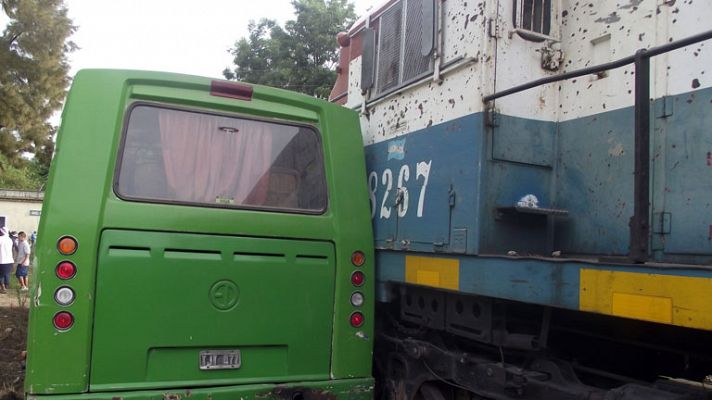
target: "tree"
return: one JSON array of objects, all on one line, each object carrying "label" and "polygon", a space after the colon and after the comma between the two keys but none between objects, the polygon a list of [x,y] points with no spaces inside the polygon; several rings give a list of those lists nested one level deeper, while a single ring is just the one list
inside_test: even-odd
[{"label": "tree", "polygon": [[46,180],[46,167],[36,159],[24,162],[22,167],[16,167],[12,164],[8,162],[7,158],[4,154],[0,153],[0,188],[7,189],[14,189],[37,190],[42,189]]},{"label": "tree", "polygon": [[77,47],[68,38],[76,29],[68,15],[63,0],[0,0],[0,4],[9,21],[0,38],[0,123],[0,154],[5,155],[0,161],[0,173],[9,167],[19,168],[32,164],[21,156],[30,152],[47,170],[53,149],[52,137],[55,131],[47,120],[61,107],[70,80],[68,76],[69,66],[67,55]]},{"label": "tree", "polygon": [[347,29],[355,19],[354,6],[346,0],[293,0],[291,4],[294,8],[296,19],[286,22],[284,28],[280,27],[275,20],[262,19],[258,22],[250,21],[248,37],[240,39],[230,51],[234,58],[235,69],[222,71],[226,78],[267,85],[297,91],[322,98],[327,97],[336,78],[335,67],[338,61],[338,50],[336,42],[336,34]]}]

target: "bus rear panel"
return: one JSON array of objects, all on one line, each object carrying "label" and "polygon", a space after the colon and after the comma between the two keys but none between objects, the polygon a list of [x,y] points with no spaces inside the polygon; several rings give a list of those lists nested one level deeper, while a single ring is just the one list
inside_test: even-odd
[{"label": "bus rear panel", "polygon": [[369,398],[373,387],[370,374],[373,322],[373,256],[363,152],[356,113],[313,98],[279,90],[179,75],[143,72],[88,70],[77,74],[66,104],[46,196],[37,253],[37,268],[30,321],[26,389],[30,397],[59,396],[63,398],[236,398],[316,398],[326,397]]}]

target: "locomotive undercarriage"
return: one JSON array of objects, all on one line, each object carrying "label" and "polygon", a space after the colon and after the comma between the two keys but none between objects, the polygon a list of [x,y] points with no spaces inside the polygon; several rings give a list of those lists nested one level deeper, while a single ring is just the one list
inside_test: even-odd
[{"label": "locomotive undercarriage", "polygon": [[712,399],[712,353],[710,332],[469,295],[418,286],[393,284],[389,287],[392,302],[379,304],[374,370],[381,398],[403,400],[415,399],[452,400],[477,399],[530,399],[675,400]]}]

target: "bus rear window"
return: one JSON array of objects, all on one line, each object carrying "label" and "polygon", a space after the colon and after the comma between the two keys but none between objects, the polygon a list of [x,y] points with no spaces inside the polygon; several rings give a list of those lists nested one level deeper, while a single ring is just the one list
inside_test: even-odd
[{"label": "bus rear window", "polygon": [[148,105],[139,105],[131,108],[121,150],[115,189],[118,196],[124,199],[131,200],[225,207],[270,209],[278,211],[320,213],[325,210],[327,201],[321,144],[317,131],[309,127],[165,108]]}]

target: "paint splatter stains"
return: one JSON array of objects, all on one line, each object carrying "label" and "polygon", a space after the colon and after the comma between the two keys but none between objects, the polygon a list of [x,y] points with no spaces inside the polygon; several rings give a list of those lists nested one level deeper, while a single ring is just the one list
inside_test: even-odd
[{"label": "paint splatter stains", "polygon": [[712,152],[707,152],[707,160],[706,162],[708,167],[712,167]]},{"label": "paint splatter stains", "polygon": [[620,9],[637,9],[637,7],[644,1],[642,0],[629,0],[628,4],[619,6]]},{"label": "paint splatter stains", "polygon": [[701,86],[699,79],[696,78],[692,80],[692,84],[691,85],[693,89],[695,89]]},{"label": "paint splatter stains", "polygon": [[595,20],[593,21],[600,23],[604,23],[609,24],[618,22],[622,19],[621,18],[617,13],[618,12],[613,12],[608,15],[608,16],[604,18],[602,17]]}]

